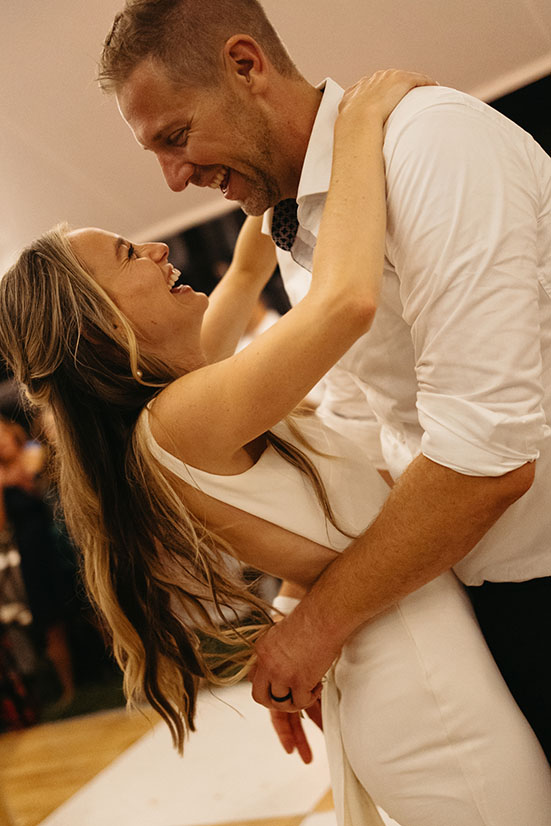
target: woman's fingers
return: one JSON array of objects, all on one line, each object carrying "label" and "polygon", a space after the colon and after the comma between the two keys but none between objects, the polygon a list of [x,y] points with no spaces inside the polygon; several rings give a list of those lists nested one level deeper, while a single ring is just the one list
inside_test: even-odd
[{"label": "woman's fingers", "polygon": [[395,107],[410,90],[416,87],[439,84],[426,74],[395,69],[389,69],[376,72],[371,76],[362,78],[345,92],[338,111],[347,117],[360,116],[366,113],[372,118],[375,114],[384,121]]},{"label": "woman's fingers", "polygon": [[321,704],[321,699],[319,699],[313,704],[304,710],[305,712],[310,719],[316,724],[321,731],[323,731],[323,724]]},{"label": "woman's fingers", "polygon": [[285,751],[290,754],[296,749],[304,763],[310,763],[312,759],[312,753],[302,725],[300,715],[296,713],[289,713],[271,710],[270,712],[272,723],[279,739]]}]

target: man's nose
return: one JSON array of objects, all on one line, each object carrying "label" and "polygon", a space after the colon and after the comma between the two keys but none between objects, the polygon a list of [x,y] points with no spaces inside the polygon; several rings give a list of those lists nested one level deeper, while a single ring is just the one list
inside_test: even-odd
[{"label": "man's nose", "polygon": [[171,190],[176,192],[183,191],[187,186],[194,172],[194,165],[174,158],[164,158],[159,156],[159,161],[163,174],[168,185]]}]

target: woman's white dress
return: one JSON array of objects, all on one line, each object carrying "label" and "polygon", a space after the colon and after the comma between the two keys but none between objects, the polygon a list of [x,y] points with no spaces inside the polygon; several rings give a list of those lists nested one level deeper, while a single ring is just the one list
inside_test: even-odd
[{"label": "woman's white dress", "polygon": [[[530,727],[513,700],[485,644],[464,589],[451,571],[445,573],[365,625],[347,642],[324,687],[324,727],[339,826],[369,826],[382,823],[372,800],[403,826],[551,826],[551,775],[549,766]],[[140,420],[153,455],[175,475],[211,496],[340,552],[351,541],[326,521],[311,485],[305,477],[269,445],[253,467],[238,475],[220,477],[188,466],[160,447],[151,434],[147,410]],[[354,535],[364,530],[379,512],[389,490],[360,448],[312,416],[299,421],[301,431],[322,456],[298,443],[283,421],[273,431],[305,452],[321,475],[339,525]]]}]

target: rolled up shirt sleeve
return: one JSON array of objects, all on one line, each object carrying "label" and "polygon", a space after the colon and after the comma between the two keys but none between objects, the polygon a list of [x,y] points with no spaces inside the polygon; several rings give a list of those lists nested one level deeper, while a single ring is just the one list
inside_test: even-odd
[{"label": "rolled up shirt sleeve", "polygon": [[415,357],[418,417],[423,433],[420,451],[431,460],[468,475],[496,477],[538,458],[541,441],[549,434],[543,407],[540,308],[543,292],[537,276],[537,234],[538,206],[535,173],[521,140],[513,152],[507,126],[486,110],[451,100],[426,108],[409,119],[390,121],[385,145],[389,211],[388,251],[398,275],[404,319],[410,327]]}]

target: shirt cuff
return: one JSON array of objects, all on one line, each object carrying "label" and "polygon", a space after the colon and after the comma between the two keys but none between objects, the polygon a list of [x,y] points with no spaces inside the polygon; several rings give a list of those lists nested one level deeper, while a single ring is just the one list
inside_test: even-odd
[{"label": "shirt cuff", "polygon": [[421,444],[421,451],[428,459],[465,475],[478,476],[499,476],[516,469],[528,462],[536,460],[540,456],[539,443],[551,434],[550,428],[546,425],[543,410],[538,408],[522,415],[515,415],[509,410],[497,410],[456,397],[438,396],[428,393],[419,393],[417,400],[420,424],[424,432]]}]

